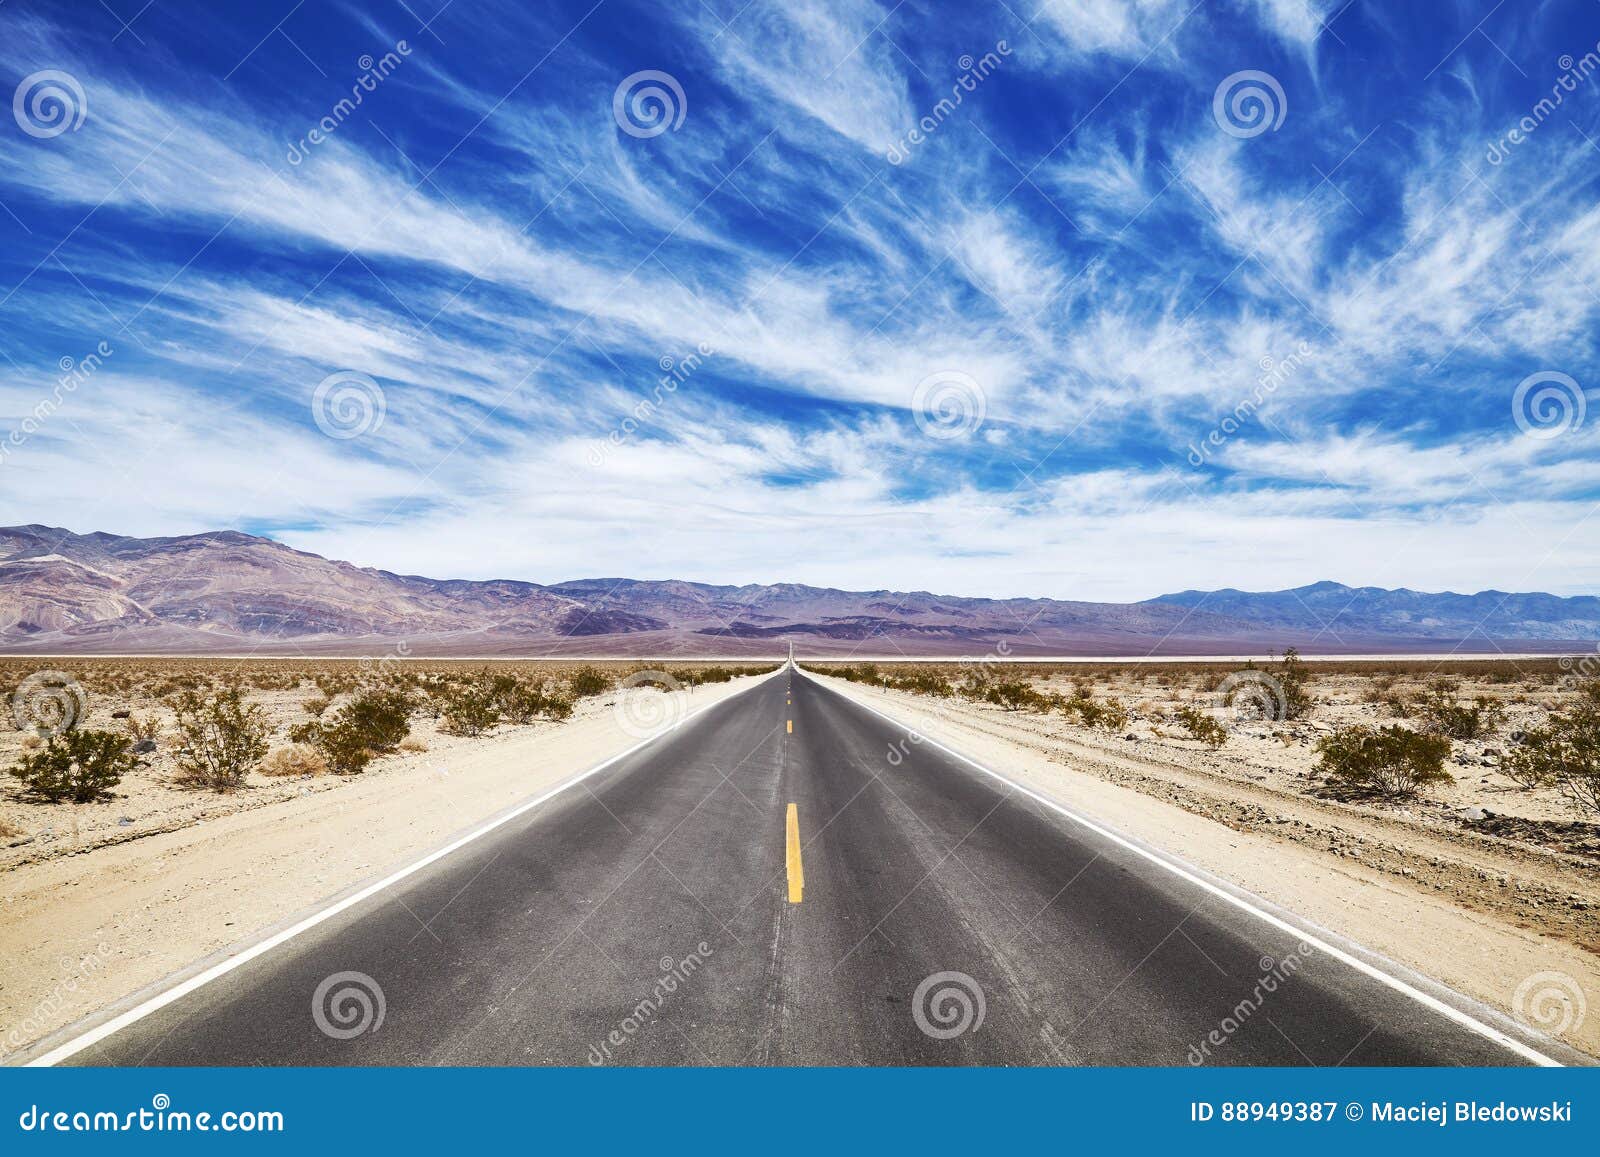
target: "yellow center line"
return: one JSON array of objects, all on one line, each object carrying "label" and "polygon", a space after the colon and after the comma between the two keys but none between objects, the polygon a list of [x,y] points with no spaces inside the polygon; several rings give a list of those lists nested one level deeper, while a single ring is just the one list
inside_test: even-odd
[{"label": "yellow center line", "polygon": [[787,721],[787,733],[792,734],[793,732],[793,723],[792,719]]},{"label": "yellow center line", "polygon": [[797,804],[791,803],[787,805],[786,828],[786,861],[788,885],[788,901],[793,904],[801,903],[803,898],[804,878],[798,822]]}]

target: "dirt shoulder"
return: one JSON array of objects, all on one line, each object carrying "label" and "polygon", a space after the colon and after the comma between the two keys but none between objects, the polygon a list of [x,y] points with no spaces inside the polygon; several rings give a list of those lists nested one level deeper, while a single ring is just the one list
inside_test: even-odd
[{"label": "dirt shoulder", "polygon": [[[1273,785],[1243,758],[1190,751],[1176,744],[1090,732],[1056,717],[1027,715],[987,705],[874,688],[813,674],[821,681],[1097,821],[1164,850],[1463,993],[1549,1032],[1576,1048],[1600,1057],[1600,1015],[1582,1015],[1589,998],[1600,998],[1600,875],[1591,859],[1491,835],[1433,813],[1401,814],[1302,795]],[[1552,990],[1570,995],[1564,1004],[1538,996]]]},{"label": "dirt shoulder", "polygon": [[[359,777],[322,776],[264,787],[255,796],[196,799],[197,814],[168,819],[169,829],[140,828],[119,841],[72,846],[59,840],[51,855],[0,873],[0,1059],[213,955],[255,940],[333,897],[409,863],[486,820],[639,742],[624,726],[612,693],[582,701],[570,721],[520,727],[385,762]],[[754,686],[763,677],[748,677],[674,693],[688,712],[698,710]]]}]

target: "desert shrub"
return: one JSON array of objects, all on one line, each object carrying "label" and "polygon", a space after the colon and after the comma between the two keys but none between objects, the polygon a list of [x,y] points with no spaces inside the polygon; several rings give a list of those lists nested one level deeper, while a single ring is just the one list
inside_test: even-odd
[{"label": "desert shrub", "polygon": [[178,732],[182,745],[178,758],[180,779],[221,792],[233,790],[242,784],[246,775],[267,754],[269,729],[258,706],[245,704],[240,688],[232,686],[205,696],[193,691],[182,692],[174,701]]},{"label": "desert shrub", "polygon": [[1291,647],[1286,650],[1276,673],[1276,678],[1282,689],[1284,700],[1284,719],[1289,720],[1300,720],[1309,717],[1314,707],[1315,701],[1309,691],[1310,677],[1305,664],[1295,648]]},{"label": "desert shrub", "polygon": [[67,800],[79,803],[92,802],[120,782],[122,776],[132,771],[137,761],[129,752],[132,740],[110,732],[74,729],[50,738],[41,751],[25,756],[10,772],[20,780],[28,793],[52,802]]},{"label": "desert shrub", "polygon": [[1452,780],[1442,767],[1451,750],[1451,741],[1445,736],[1418,732],[1394,724],[1375,729],[1365,726],[1353,726],[1340,729],[1318,741],[1319,770],[1327,775],[1335,786],[1361,792],[1404,797],[1415,796],[1421,787]]},{"label": "desert shrub", "polygon": [[[573,673],[569,680],[569,688],[573,698],[585,698],[603,693],[612,686],[612,680],[607,674],[591,666],[584,666]],[[702,681],[708,681],[703,674]]]},{"label": "desert shrub", "polygon": [[275,749],[262,761],[259,770],[262,775],[277,778],[324,774],[328,769],[327,759],[317,747],[304,743],[292,743],[287,746]]},{"label": "desert shrub", "polygon": [[1228,733],[1225,727],[1215,718],[1201,710],[1192,706],[1183,706],[1176,709],[1173,714],[1175,721],[1183,725],[1191,737],[1214,749],[1223,746],[1227,741]]},{"label": "desert shrub", "polygon": [[1043,711],[1049,707],[1049,700],[1028,683],[1020,680],[1009,680],[988,685],[985,701],[999,705],[1009,711],[1024,710]]},{"label": "desert shrub", "polygon": [[153,714],[142,716],[130,712],[123,723],[129,735],[135,744],[147,741],[153,742],[161,734],[163,727],[161,720]]},{"label": "desert shrub", "polygon": [[442,728],[447,734],[466,736],[478,736],[491,729],[501,721],[501,710],[492,685],[472,683],[447,689],[440,697]]},{"label": "desert shrub", "polygon": [[1554,787],[1582,814],[1600,815],[1600,682],[1591,681],[1584,684],[1571,705],[1551,715],[1544,726],[1527,732],[1520,743],[1509,750],[1501,762],[1500,770],[1523,787],[1546,785]]},{"label": "desert shrub", "polygon": [[302,706],[307,713],[316,718],[322,717],[331,704],[331,699],[325,695],[319,695],[303,701]]},{"label": "desert shrub", "polygon": [[413,703],[403,691],[391,690],[367,690],[334,712],[331,718],[310,721],[291,730],[290,737],[295,742],[312,744],[322,753],[330,770],[341,775],[356,774],[363,770],[375,755],[393,751],[408,736]]},{"label": "desert shrub", "polygon": [[1130,717],[1127,707],[1117,699],[1111,698],[1097,702],[1090,695],[1087,688],[1080,685],[1071,698],[1056,697],[1052,705],[1058,708],[1070,719],[1075,718],[1082,726],[1118,731],[1126,727]]},{"label": "desert shrub", "polygon": [[552,714],[552,704],[561,697],[550,695],[543,680],[535,681],[502,675],[494,678],[488,690],[501,719],[512,724],[527,724],[541,717],[564,718],[572,712],[570,702],[560,699],[565,705],[565,714],[558,715]]},{"label": "desert shrub", "polygon": [[409,737],[398,744],[398,750],[410,753],[423,753],[427,751],[428,747],[427,743],[419,739],[413,737]]},{"label": "desert shrub", "polygon": [[1381,704],[1387,713],[1394,718],[1410,719],[1414,712],[1414,702],[1398,692],[1390,692],[1382,697]]},{"label": "desert shrub", "polygon": [[1379,675],[1371,678],[1364,687],[1361,697],[1363,702],[1375,705],[1382,705],[1386,703],[1396,684],[1396,677],[1392,675]]},{"label": "desert shrub", "polygon": [[1492,734],[1504,721],[1504,709],[1493,700],[1482,696],[1477,697],[1472,705],[1463,705],[1456,700],[1453,693],[1436,686],[1430,694],[1418,698],[1414,705],[1414,712],[1425,730],[1454,739],[1471,740]]}]

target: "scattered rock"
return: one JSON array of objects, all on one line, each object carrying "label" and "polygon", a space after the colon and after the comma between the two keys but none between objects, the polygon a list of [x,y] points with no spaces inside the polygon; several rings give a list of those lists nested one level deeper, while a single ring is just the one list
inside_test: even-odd
[{"label": "scattered rock", "polygon": [[124,827],[129,826],[134,822],[130,817],[124,816],[120,816],[117,821],[118,827]]},{"label": "scattered rock", "polygon": [[136,754],[147,754],[155,752],[157,748],[156,742],[152,739],[144,739],[135,744],[131,750]]},{"label": "scattered rock", "polygon": [[1473,806],[1456,809],[1456,815],[1463,820],[1469,822],[1476,822],[1481,821],[1486,817],[1486,813],[1481,807]]}]

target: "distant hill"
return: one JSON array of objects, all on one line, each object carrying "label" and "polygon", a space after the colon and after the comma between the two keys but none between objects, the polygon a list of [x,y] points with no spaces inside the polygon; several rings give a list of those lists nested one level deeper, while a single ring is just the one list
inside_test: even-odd
[{"label": "distant hill", "polygon": [[1209,592],[1189,591],[1159,597],[1144,604],[1188,607],[1248,621],[1259,628],[1379,636],[1401,636],[1432,639],[1587,640],[1600,635],[1600,598],[1593,596],[1561,597],[1545,594],[1515,594],[1491,590],[1468,595],[1370,587],[1354,588],[1327,581],[1283,591],[1251,592],[1229,589]]},{"label": "distant hill", "polygon": [[792,640],[802,653],[840,655],[1220,654],[1298,646],[1307,652],[1584,649],[1600,636],[1600,598],[1534,594],[1433,594],[1320,584],[1280,592],[1188,591],[1134,604],[954,597],[923,592],[848,591],[791,584],[723,586],[690,582],[600,578],[545,585],[509,580],[441,580],[362,568],[292,549],[270,539],[234,532],[147,539],[30,525],[0,529],[0,650],[15,653],[255,653],[265,655],[375,654],[403,647],[411,655],[777,654]]}]

